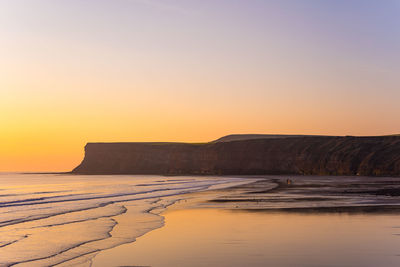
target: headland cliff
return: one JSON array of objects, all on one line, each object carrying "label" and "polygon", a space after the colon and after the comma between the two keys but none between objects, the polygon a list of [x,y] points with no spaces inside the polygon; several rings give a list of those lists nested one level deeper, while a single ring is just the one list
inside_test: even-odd
[{"label": "headland cliff", "polygon": [[400,176],[400,136],[356,137],[348,136],[344,137],[326,136],[277,136],[246,135],[242,136],[230,136],[208,143],[195,144],[189,143],[88,143],[85,148],[85,156],[81,164],[72,171],[72,173],[83,174],[150,174],[173,175],[249,175],[272,174],[325,175],[354,175],[377,176]]}]

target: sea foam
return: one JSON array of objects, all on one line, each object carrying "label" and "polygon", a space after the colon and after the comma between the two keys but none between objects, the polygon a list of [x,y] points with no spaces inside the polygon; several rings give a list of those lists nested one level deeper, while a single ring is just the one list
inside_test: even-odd
[{"label": "sea foam", "polygon": [[222,188],[249,182],[249,179],[212,177],[176,177],[146,176],[94,176],[72,175],[42,174],[0,174],[0,266],[47,266],[60,264],[67,266],[72,263],[86,264],[100,251],[134,241],[140,236],[163,225],[163,217],[158,214],[169,205],[182,198],[183,194],[217,188]]}]

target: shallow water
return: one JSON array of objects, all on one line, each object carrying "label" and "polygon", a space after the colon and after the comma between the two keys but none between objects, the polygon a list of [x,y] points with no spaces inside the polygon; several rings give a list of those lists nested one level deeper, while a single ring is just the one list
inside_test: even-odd
[{"label": "shallow water", "polygon": [[[98,253],[91,265],[95,267],[116,266],[272,266],[276,267],[301,266],[400,266],[400,198],[396,193],[399,188],[400,178],[386,177],[328,177],[309,176],[289,177],[293,180],[289,186],[286,182],[288,177],[282,176],[267,176],[255,183],[219,190],[198,192],[186,195],[185,200],[177,202],[162,214],[165,218],[165,226],[140,237],[136,242]],[[381,194],[390,191],[392,195]]]},{"label": "shallow water", "polygon": [[400,216],[396,215],[370,214],[362,214],[352,215],[339,213],[311,214],[275,212],[256,212],[240,210],[234,211],[219,209],[176,209],[165,213],[165,226],[155,230],[141,237],[134,243],[123,245],[119,247],[99,253],[93,260],[93,267],[118,266],[270,266],[278,267],[309,266],[382,266],[390,267],[400,266]]},{"label": "shallow water", "polygon": [[89,265],[90,261],[97,252],[134,241],[137,237],[164,225],[163,217],[157,215],[166,207],[178,200],[183,194],[187,193],[227,187],[238,184],[251,182],[253,180],[237,178],[203,177],[173,177],[147,176],[93,176],[42,174],[0,174],[0,266],[48,266],[58,264]]},{"label": "shallow water", "polygon": [[[400,188],[400,178],[334,177],[294,177],[291,185],[284,185],[287,177],[275,176],[245,178],[215,177],[199,177],[123,176],[96,176],[41,174],[0,174],[0,266],[216,266],[400,266],[400,219],[399,212],[400,196],[379,193]],[[374,213],[365,213],[371,206]]]}]

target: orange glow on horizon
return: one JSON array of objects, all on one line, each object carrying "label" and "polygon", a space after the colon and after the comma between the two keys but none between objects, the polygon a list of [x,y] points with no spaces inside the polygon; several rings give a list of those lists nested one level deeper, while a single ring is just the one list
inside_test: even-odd
[{"label": "orange glow on horizon", "polygon": [[207,142],[229,134],[251,133],[274,134],[369,135],[399,134],[400,100],[398,54],[398,28],[391,24],[398,16],[389,12],[396,9],[389,3],[379,5],[390,13],[381,18],[372,6],[370,10],[338,5],[336,9],[317,4],[313,11],[301,1],[295,1],[289,7],[286,3],[238,1],[237,6],[226,3],[181,2],[179,6],[168,0],[161,5],[150,4],[145,1],[104,1],[83,4],[75,1],[39,1],[32,2],[21,0],[0,2],[0,165],[0,171],[69,171],[82,161],[84,145],[89,142],[170,141],[193,142]]}]

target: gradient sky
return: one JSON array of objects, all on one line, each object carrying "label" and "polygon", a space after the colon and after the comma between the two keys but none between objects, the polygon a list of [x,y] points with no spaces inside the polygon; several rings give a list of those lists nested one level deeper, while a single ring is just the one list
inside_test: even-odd
[{"label": "gradient sky", "polygon": [[178,141],[199,142],[212,140],[229,133],[260,133],[354,135],[379,135],[400,133],[400,1],[338,0],[197,0],[0,0],[0,171],[69,171],[82,160],[84,143],[100,141]]}]

